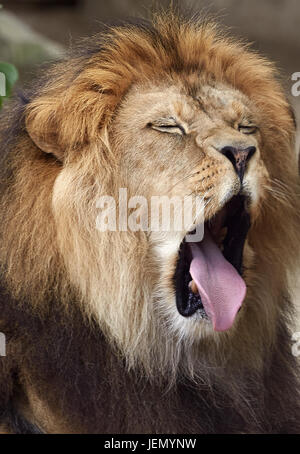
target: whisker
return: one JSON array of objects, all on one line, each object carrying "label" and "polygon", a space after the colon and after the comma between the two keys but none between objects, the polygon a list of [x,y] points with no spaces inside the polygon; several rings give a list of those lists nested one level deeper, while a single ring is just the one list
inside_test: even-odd
[{"label": "whisker", "polygon": [[277,179],[271,179],[270,182],[272,184],[267,184],[264,186],[267,191],[278,201],[281,203],[290,204],[292,207],[294,195],[290,192],[290,188],[283,182]]},{"label": "whisker", "polygon": [[[173,186],[171,186],[167,192],[169,193],[171,191],[179,184],[198,174],[198,171],[194,171],[186,175],[178,180]],[[197,167],[201,162],[201,160],[194,165],[194,167]],[[182,172],[182,170],[179,171]]]}]

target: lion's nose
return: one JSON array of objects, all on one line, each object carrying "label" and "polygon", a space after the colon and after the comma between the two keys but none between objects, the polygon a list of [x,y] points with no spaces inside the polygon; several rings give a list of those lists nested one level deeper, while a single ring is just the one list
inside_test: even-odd
[{"label": "lion's nose", "polygon": [[242,183],[247,164],[256,151],[256,147],[252,146],[245,148],[238,148],[231,146],[225,146],[219,151],[230,160],[234,167],[239,177]]}]

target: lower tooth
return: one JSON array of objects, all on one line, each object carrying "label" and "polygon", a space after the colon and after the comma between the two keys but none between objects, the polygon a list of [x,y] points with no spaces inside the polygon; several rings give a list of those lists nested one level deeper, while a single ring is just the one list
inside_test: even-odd
[{"label": "lower tooth", "polygon": [[198,289],[195,282],[194,281],[193,279],[189,284],[190,289],[191,289],[194,294],[198,294]]}]

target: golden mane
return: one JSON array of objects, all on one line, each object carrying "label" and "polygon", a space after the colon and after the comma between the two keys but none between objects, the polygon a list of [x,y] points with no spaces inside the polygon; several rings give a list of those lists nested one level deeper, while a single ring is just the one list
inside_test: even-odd
[{"label": "golden mane", "polygon": [[[27,120],[31,133],[39,136],[42,131],[44,141],[56,142],[65,149],[75,149],[93,140],[101,139],[104,129],[110,122],[118,105],[132,84],[147,80],[158,80],[162,77],[171,78],[182,78],[191,73],[200,74],[209,79],[230,84],[250,97],[260,108],[265,116],[266,128],[275,134],[274,140],[281,139],[290,140],[294,132],[294,124],[290,114],[290,108],[284,97],[280,84],[275,80],[276,70],[269,61],[250,50],[248,46],[222,34],[214,23],[199,21],[184,21],[178,16],[169,13],[155,17],[151,26],[137,26],[131,25],[112,28],[103,35],[94,37],[94,47],[99,49],[91,56],[79,57],[55,66],[52,71],[54,77],[30,103],[27,109]],[[273,130],[276,124],[277,133]]]},{"label": "golden mane", "polygon": [[[275,328],[280,313],[289,314],[283,307],[282,293],[288,291],[287,274],[294,269],[300,248],[299,232],[300,210],[296,155],[293,150],[295,129],[289,106],[271,63],[237,41],[222,34],[215,24],[195,20],[186,22],[174,14],[156,15],[151,25],[131,25],[115,27],[93,39],[94,53],[56,64],[49,72],[46,83],[29,101],[22,113],[24,124],[17,139],[10,148],[2,181],[6,186],[1,195],[1,236],[0,257],[6,284],[14,297],[34,306],[36,311],[48,311],[54,298],[65,303],[67,312],[77,299],[91,319],[96,316],[104,332],[126,357],[131,368],[138,361],[150,376],[156,377],[157,369],[173,371],[176,375],[179,369],[200,375],[207,372],[210,366],[231,362],[238,370],[240,361],[250,368],[260,368],[267,348],[275,342]],[[127,303],[118,307],[94,307],[91,268],[102,276],[103,292],[111,292],[112,298],[119,296],[110,279],[122,265],[112,265],[109,258],[129,254],[137,250],[141,258],[147,255],[145,236],[117,235],[112,239],[101,239],[94,227],[94,202],[99,194],[112,192],[112,182],[108,175],[114,173],[116,158],[110,145],[110,129],[117,111],[129,89],[137,83],[162,79],[184,81],[193,76],[228,84],[239,90],[251,99],[263,119],[264,148],[262,152],[272,183],[260,217],[250,232],[250,239],[257,249],[256,288],[249,289],[253,303],[240,327],[244,332],[243,341],[239,341],[239,332],[222,335],[222,342],[208,342],[203,348],[207,363],[199,364],[197,347],[176,339],[172,346],[158,323],[150,305],[140,303],[149,297],[146,284],[155,280],[155,270],[145,276],[134,262],[135,279],[125,274],[122,290]],[[77,171],[77,177],[71,181],[58,176],[70,166]],[[53,192],[60,209],[53,215]],[[74,286],[75,278],[85,282],[85,289]],[[95,242],[99,245],[101,256],[93,250]],[[12,118],[8,115],[4,123],[9,124]],[[103,176],[98,183],[95,174]],[[215,377],[221,371],[216,367]],[[102,154],[96,146],[101,144]]]}]

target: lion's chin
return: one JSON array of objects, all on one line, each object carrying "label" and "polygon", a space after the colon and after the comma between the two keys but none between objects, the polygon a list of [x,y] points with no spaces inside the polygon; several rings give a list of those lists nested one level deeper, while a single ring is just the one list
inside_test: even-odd
[{"label": "lion's chin", "polygon": [[247,207],[248,200],[242,195],[237,195],[232,198],[214,217],[205,223],[203,240],[194,242],[186,236],[180,246],[174,279],[176,292],[176,303],[178,312],[184,317],[191,317],[197,314],[197,319],[209,320],[212,324],[215,331],[225,331],[232,327],[246,294],[246,285],[243,279],[243,250],[250,224],[250,217]]}]

